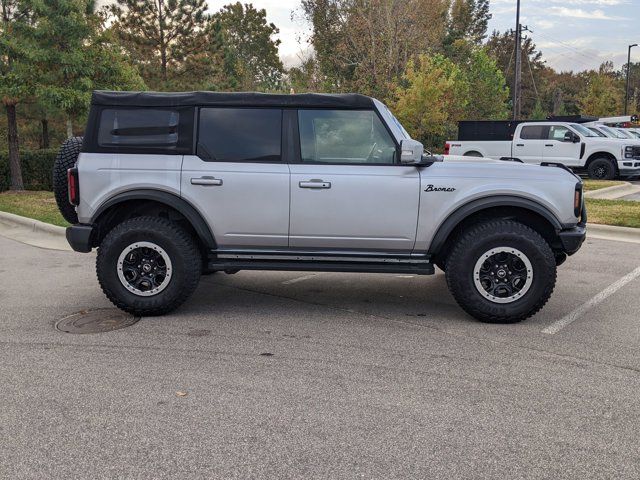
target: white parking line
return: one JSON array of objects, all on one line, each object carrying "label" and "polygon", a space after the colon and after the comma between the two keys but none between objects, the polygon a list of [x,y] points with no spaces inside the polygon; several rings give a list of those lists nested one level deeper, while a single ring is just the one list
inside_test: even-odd
[{"label": "white parking line", "polygon": [[557,333],[561,330],[575,321],[590,309],[600,303],[623,287],[627,284],[640,276],[640,266],[634,270],[606,288],[587,302],[583,304],[567,315],[541,331],[543,333],[553,335]]},{"label": "white parking line", "polygon": [[288,285],[293,284],[310,279],[318,275],[316,274],[311,274],[304,276],[298,277],[282,282],[283,285]]}]

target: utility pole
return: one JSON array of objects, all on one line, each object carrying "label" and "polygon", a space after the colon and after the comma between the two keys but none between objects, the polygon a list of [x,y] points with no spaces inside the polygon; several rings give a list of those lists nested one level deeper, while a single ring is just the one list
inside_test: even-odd
[{"label": "utility pole", "polygon": [[517,0],[516,19],[515,42],[515,67],[513,91],[513,119],[515,120],[520,116],[521,110],[520,106],[521,72],[521,36],[520,13],[520,0]]},{"label": "utility pole", "polygon": [[630,72],[630,59],[631,49],[634,47],[638,46],[638,44],[633,44],[628,46],[628,57],[626,73],[626,85],[625,96],[624,113],[625,117],[627,115],[628,105],[629,90]]}]

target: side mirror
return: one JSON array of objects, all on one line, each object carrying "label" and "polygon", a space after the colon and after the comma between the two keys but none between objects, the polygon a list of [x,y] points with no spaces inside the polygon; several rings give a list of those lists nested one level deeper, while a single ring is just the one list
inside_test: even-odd
[{"label": "side mirror", "polygon": [[577,143],[580,141],[580,137],[576,134],[572,132],[568,131],[567,131],[564,136],[563,141],[566,142]]},{"label": "side mirror", "polygon": [[410,139],[405,139],[401,141],[401,154],[400,163],[407,165],[419,165],[422,161],[424,151],[424,147],[420,142]]}]

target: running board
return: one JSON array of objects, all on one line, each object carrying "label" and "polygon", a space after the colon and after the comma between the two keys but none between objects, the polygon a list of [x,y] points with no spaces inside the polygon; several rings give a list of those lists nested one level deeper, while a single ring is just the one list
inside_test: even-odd
[{"label": "running board", "polygon": [[301,271],[349,272],[392,273],[409,273],[421,275],[429,275],[435,273],[434,267],[428,256],[421,254],[378,254],[335,251],[331,252],[289,251],[284,250],[276,251],[219,250],[212,251],[208,263],[208,270],[268,270]]}]

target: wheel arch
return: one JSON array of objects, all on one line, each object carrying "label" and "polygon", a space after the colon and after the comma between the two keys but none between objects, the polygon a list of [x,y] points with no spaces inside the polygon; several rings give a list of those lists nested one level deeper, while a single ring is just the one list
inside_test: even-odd
[{"label": "wheel arch", "polygon": [[97,246],[105,235],[118,223],[125,219],[151,214],[184,223],[187,228],[199,241],[203,248],[216,248],[216,242],[211,230],[202,216],[193,205],[175,194],[163,191],[150,189],[139,189],[120,193],[110,198],[99,207],[91,218],[91,223],[97,227],[96,233],[92,239],[92,243]]},{"label": "wheel arch", "polygon": [[478,199],[461,206],[446,218],[438,228],[432,240],[427,253],[438,262],[445,259],[457,235],[468,226],[487,220],[499,218],[516,220],[539,232],[554,250],[561,249],[558,233],[563,227],[555,215],[544,206],[530,199],[512,196],[498,196]]}]

